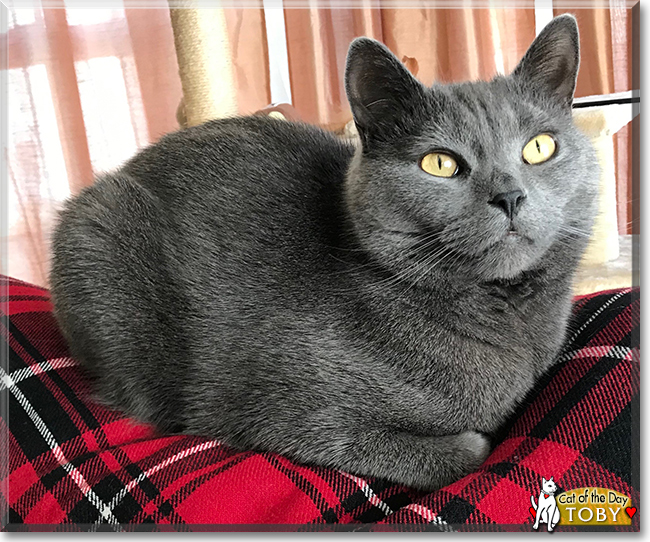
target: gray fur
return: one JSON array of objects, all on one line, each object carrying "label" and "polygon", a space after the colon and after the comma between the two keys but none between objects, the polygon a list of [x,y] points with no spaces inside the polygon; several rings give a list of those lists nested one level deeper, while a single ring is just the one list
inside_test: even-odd
[{"label": "gray fur", "polygon": [[[554,360],[564,340],[574,272],[585,247],[594,212],[598,172],[593,149],[572,124],[570,107],[577,71],[577,28],[573,17],[557,17],[538,38],[514,75],[481,82],[424,87],[379,43],[362,37],[351,44],[346,75],[347,91],[363,144],[356,148],[315,127],[259,117],[224,119],[174,133],[139,153],[118,171],[105,175],[67,204],[56,231],[51,282],[56,314],[73,353],[91,375],[101,400],[164,431],[207,435],[239,448],[278,452],[300,462],[328,466],[431,490],[447,484],[477,468],[489,452],[488,439]],[[418,167],[419,158],[434,149],[448,149],[463,158],[464,172],[452,179],[433,178]],[[530,166],[521,160],[522,147],[539,132],[552,132],[558,141],[557,155],[544,164]],[[508,237],[509,219],[489,201],[495,193],[521,188],[527,197],[513,223],[521,235]]]}]

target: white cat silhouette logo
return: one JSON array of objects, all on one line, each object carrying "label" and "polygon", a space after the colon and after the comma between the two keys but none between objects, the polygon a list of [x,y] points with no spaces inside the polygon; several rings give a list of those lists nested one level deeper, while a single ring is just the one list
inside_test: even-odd
[{"label": "white cat silhouette logo", "polygon": [[536,505],[533,494],[531,497],[531,503],[534,510],[535,520],[533,527],[536,531],[539,527],[539,523],[546,523],[548,531],[552,532],[560,519],[560,513],[555,500],[555,494],[557,487],[553,480],[553,476],[548,480],[542,477],[542,489],[538,498],[538,502]]}]

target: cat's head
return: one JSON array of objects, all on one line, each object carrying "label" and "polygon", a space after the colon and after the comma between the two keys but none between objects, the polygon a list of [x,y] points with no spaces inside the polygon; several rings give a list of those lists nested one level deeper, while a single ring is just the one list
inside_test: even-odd
[{"label": "cat's head", "polygon": [[553,476],[548,480],[542,477],[542,491],[547,494],[554,495],[557,490],[557,486],[553,480]]},{"label": "cat's head", "polygon": [[346,70],[346,89],[361,143],[348,172],[346,199],[357,235],[366,249],[385,265],[405,274],[424,276],[428,267],[486,280],[511,278],[538,265],[549,249],[583,251],[590,231],[596,202],[598,167],[592,146],[572,123],[572,104],[579,62],[578,30],[573,16],[556,17],[538,36],[512,74],[491,80],[424,87],[383,44],[367,38],[359,38],[350,45]]}]

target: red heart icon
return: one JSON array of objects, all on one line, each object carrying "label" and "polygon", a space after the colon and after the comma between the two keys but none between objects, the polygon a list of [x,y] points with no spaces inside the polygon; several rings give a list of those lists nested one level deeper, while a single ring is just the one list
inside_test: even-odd
[{"label": "red heart icon", "polygon": [[636,512],[637,512],[637,508],[635,507],[628,507],[624,510],[626,510],[626,512],[630,518],[633,518]]},{"label": "red heart icon", "polygon": [[536,510],[531,506],[529,509],[530,512],[533,518],[537,517],[536,516]]}]

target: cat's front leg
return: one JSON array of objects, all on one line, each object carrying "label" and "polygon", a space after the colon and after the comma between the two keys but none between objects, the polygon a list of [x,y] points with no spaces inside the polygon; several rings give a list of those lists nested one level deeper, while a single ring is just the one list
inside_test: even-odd
[{"label": "cat's front leg", "polygon": [[398,431],[377,429],[365,431],[353,437],[349,446],[339,447],[336,438],[331,441],[334,448],[326,455],[330,463],[335,459],[337,468],[358,475],[384,478],[397,483],[428,491],[432,491],[445,486],[476,470],[482,463],[490,451],[488,439],[480,433],[469,431],[458,434],[439,436],[420,436]]},{"label": "cat's front leg", "polygon": [[556,526],[560,519],[560,513],[559,509],[555,506],[553,510],[553,512],[552,517],[549,511],[549,516],[551,516],[548,525],[548,531],[551,532]]}]

